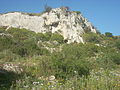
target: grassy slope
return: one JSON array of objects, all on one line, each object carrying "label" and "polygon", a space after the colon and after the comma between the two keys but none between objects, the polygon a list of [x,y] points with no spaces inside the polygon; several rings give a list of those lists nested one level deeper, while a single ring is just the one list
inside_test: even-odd
[{"label": "grassy slope", "polygon": [[[69,44],[69,45],[65,43],[62,36],[56,33],[56,34],[47,33],[45,34],[39,33],[39,34],[23,29],[20,30],[15,28],[10,28],[9,30],[5,31],[5,27],[1,27],[0,29],[0,33],[4,33],[4,35],[0,35],[0,64],[10,63],[15,65],[19,64],[23,71],[22,73],[11,72],[7,71],[4,75],[0,76],[0,88],[3,90],[9,89],[14,90],[23,90],[27,89],[30,90],[34,89],[45,90],[82,90],[86,89],[87,90],[119,90],[120,88],[120,75],[119,71],[120,59],[120,39],[116,37],[108,37],[104,35],[91,33],[87,33],[83,35],[84,40],[87,41],[85,44],[79,44],[75,43]],[[50,80],[51,76],[55,76],[56,79],[52,80]],[[52,49],[52,54],[51,52]],[[1,67],[2,70],[2,65]]]}]

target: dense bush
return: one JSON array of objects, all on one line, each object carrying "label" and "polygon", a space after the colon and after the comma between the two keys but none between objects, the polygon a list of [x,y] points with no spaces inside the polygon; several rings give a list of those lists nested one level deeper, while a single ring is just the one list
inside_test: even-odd
[{"label": "dense bush", "polygon": [[[3,32],[7,34],[3,35],[1,35],[0,38],[0,49],[1,51],[6,49],[10,49],[13,53],[19,55],[23,57],[24,56],[28,56],[39,55],[48,54],[49,52],[48,50],[44,48],[44,50],[42,47],[38,47],[37,42],[42,39],[42,40],[46,41],[50,40],[52,33],[48,33],[50,32],[43,34],[36,34],[35,32],[29,31],[25,29],[9,28],[11,29],[9,29],[6,31]],[[41,36],[42,35],[44,36]]]},{"label": "dense bush", "polygon": [[99,43],[101,38],[98,34],[94,33],[87,33],[83,34],[83,37],[84,41],[89,42],[95,43]]},{"label": "dense bush", "polygon": [[[66,44],[63,48],[61,52],[55,52],[53,53],[49,56],[44,56],[40,58],[38,58],[39,62],[39,66],[37,70],[40,70],[39,73],[35,74],[39,76],[40,75],[44,76],[55,75],[58,79],[62,78],[63,79],[67,79],[76,75],[76,73],[80,76],[84,76],[82,75],[88,76],[89,74],[92,69],[92,65],[88,58],[95,56],[95,53],[99,52],[98,51],[98,47],[93,44],[89,44],[91,45],[87,44],[86,45],[80,44],[72,44],[68,45]],[[31,70],[32,71],[31,73],[35,71]]]},{"label": "dense bush", "polygon": [[34,38],[35,34],[36,33],[25,29],[11,28],[6,31],[13,36],[15,40],[20,41],[24,41],[30,38]]},{"label": "dense bush", "polygon": [[0,53],[0,62],[4,62],[2,63],[9,62],[16,61],[20,58],[21,58],[19,55],[15,54],[10,50],[5,50],[1,52]]},{"label": "dense bush", "polygon": [[64,41],[64,39],[62,35],[55,33],[53,33],[50,40],[53,41],[57,41],[59,43],[63,43]]},{"label": "dense bush", "polygon": [[88,46],[90,45],[76,44],[72,44],[70,45],[66,45],[64,46],[62,51],[60,52],[62,53],[55,53],[52,57],[53,62],[55,67],[55,70],[57,70],[56,72],[56,76],[58,77],[67,78],[75,75],[75,72],[77,72],[80,76],[85,75],[89,75],[89,71],[91,70],[91,65],[87,58],[90,57],[94,56],[97,50],[93,49],[93,47],[97,47],[92,45]]},{"label": "dense bush", "polygon": [[0,35],[0,51],[3,51],[1,50],[12,48],[15,42],[14,42],[13,38],[8,36],[4,36]]},{"label": "dense bush", "polygon": [[52,33],[50,32],[45,32],[47,33],[42,34],[44,33],[38,33],[36,34],[36,38],[39,42],[39,40],[44,41],[49,41],[52,35]]},{"label": "dense bush", "polygon": [[7,27],[0,27],[0,33],[5,33],[5,31]]},{"label": "dense bush", "polygon": [[108,37],[113,37],[113,34],[109,32],[107,32],[104,34]]},{"label": "dense bush", "polygon": [[57,33],[45,32],[47,33],[42,34],[44,33],[38,33],[36,36],[37,40],[40,41],[38,40],[45,41],[56,41],[61,44],[62,42],[63,44],[64,40],[63,36]]},{"label": "dense bush", "polygon": [[49,41],[52,35],[52,33],[51,32],[48,32],[44,33],[44,34],[46,41]]},{"label": "dense bush", "polygon": [[38,47],[34,40],[29,40],[27,41],[26,41],[22,43],[18,43],[18,44],[13,47],[15,48],[10,49],[14,52],[12,53],[15,53],[23,57],[25,56],[29,56],[40,55],[48,54],[50,52],[48,50],[44,48]]},{"label": "dense bush", "polygon": [[46,5],[44,8],[46,13],[47,11],[49,13],[52,9],[52,7]]},{"label": "dense bush", "polygon": [[79,11],[75,11],[78,15],[82,13]]},{"label": "dense bush", "polygon": [[111,58],[111,59],[115,64],[120,65],[120,52],[118,53],[112,53]]},{"label": "dense bush", "polygon": [[37,41],[46,41],[46,38],[43,33],[37,33],[36,36]]},{"label": "dense bush", "polygon": [[5,72],[4,73],[0,73],[0,89],[3,90],[9,90],[12,84],[18,79],[19,75],[13,72],[0,69],[1,72]]},{"label": "dense bush", "polygon": [[115,46],[118,47],[116,48],[120,50],[120,40],[119,39],[115,41]]}]

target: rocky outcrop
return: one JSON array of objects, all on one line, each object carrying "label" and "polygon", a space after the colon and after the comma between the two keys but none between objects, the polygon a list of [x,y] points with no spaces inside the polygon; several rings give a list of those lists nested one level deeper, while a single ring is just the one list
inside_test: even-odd
[{"label": "rocky outcrop", "polygon": [[2,14],[0,16],[0,26],[7,26],[8,28],[11,27],[20,28],[24,28],[28,29],[32,31],[35,31],[36,33],[41,32],[41,33],[50,32],[54,33],[57,32],[61,34],[62,36],[63,34],[64,39],[67,39],[68,41],[68,43],[75,42],[81,43],[80,42],[84,43],[84,42],[81,36],[84,32],[85,34],[85,30],[86,28],[91,32],[97,33],[96,32],[96,30],[89,21],[80,14],[76,13],[78,12],[72,11],[68,11],[67,8],[55,8],[57,9],[53,9],[49,12],[46,12],[42,14],[39,16],[30,16],[29,14],[25,13],[17,12]]},{"label": "rocky outcrop", "polygon": [[20,66],[10,63],[8,64],[1,64],[0,67],[0,73],[11,72],[13,72],[19,74],[23,72],[23,70]]}]

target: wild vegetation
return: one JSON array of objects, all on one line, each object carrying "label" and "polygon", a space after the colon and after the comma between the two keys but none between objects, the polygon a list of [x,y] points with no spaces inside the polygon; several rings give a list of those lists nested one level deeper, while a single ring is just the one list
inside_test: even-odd
[{"label": "wild vegetation", "polygon": [[[55,33],[54,34],[49,32],[42,34],[44,33],[37,33],[24,29],[11,28],[7,30],[6,27],[0,27],[0,89],[3,90],[27,90],[25,89],[32,90],[119,90],[120,88],[120,37],[114,36],[110,34],[112,33],[106,33],[105,35],[92,33],[89,32],[84,34],[82,36],[85,42],[85,44],[79,43],[80,44],[76,43],[67,44],[61,34]],[[12,67],[16,66],[16,70],[9,70],[4,66],[8,64],[8,68],[12,68]]]}]

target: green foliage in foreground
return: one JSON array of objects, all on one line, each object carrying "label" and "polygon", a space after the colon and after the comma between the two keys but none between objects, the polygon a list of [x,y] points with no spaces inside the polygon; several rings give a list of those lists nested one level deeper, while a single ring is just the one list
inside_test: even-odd
[{"label": "green foliage in foreground", "polygon": [[104,70],[101,68],[100,70],[96,71],[92,71],[90,75],[88,77],[82,76],[83,77],[78,77],[78,76],[77,72],[76,75],[71,78],[67,80],[56,80],[52,81],[40,79],[34,79],[28,76],[25,76],[24,78],[17,82],[16,87],[14,87],[14,85],[10,88],[13,90],[24,90],[26,89],[31,90],[35,89],[42,90],[85,90],[83,89],[90,90],[119,90],[120,88],[119,81],[120,79],[118,75],[119,73],[119,71],[112,71]]},{"label": "green foliage in foreground", "polygon": [[[0,89],[3,90],[27,90],[25,89],[32,90],[66,90],[85,90],[83,89],[90,90],[119,90],[120,88],[120,75],[119,71],[120,65],[120,39],[118,38],[105,36],[105,35],[91,33],[87,33],[83,35],[83,37],[86,42],[85,44],[79,44],[75,43],[69,44],[64,43],[63,37],[57,33],[51,34],[53,33],[48,32],[43,34],[44,33],[35,33],[31,31],[29,31],[25,29],[21,29],[11,28],[6,31],[6,27],[5,27],[0,28],[0,82]],[[7,71],[3,69],[2,68],[2,64],[6,64],[4,63],[13,63],[17,65],[19,64],[23,69],[23,73],[16,73],[13,71]],[[55,80],[49,80],[50,75],[55,76]],[[5,73],[1,73],[4,70]],[[51,52],[52,49],[56,49],[54,50]]]}]

